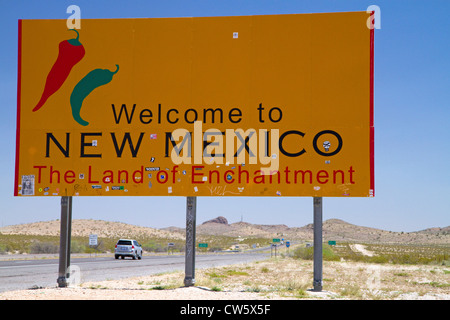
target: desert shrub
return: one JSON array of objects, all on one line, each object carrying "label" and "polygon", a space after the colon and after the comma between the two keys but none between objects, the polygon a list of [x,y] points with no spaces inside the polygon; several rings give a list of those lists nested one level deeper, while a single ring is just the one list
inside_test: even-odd
[{"label": "desert shrub", "polygon": [[151,252],[166,252],[167,250],[167,245],[163,245],[162,243],[157,242],[153,240],[149,240],[147,241],[141,245],[144,251]]},{"label": "desert shrub", "polygon": [[244,271],[238,271],[231,269],[230,270],[226,270],[226,274],[232,276],[248,276],[250,275],[246,272]]},{"label": "desert shrub", "polygon": [[9,250],[7,245],[5,244],[0,243],[0,254],[6,254]]},{"label": "desert shrub", "polygon": [[100,240],[97,246],[96,247],[92,247],[82,239],[83,240],[72,240],[71,243],[71,253],[88,253],[101,252],[105,252],[103,241]]},{"label": "desert shrub", "polygon": [[329,245],[324,245],[323,248],[323,260],[328,261],[338,261],[340,260],[340,256],[337,254],[335,252]]},{"label": "desert shrub", "polygon": [[293,256],[298,259],[309,260],[313,260],[313,248],[311,247],[298,247],[294,252]]},{"label": "desert shrub", "polygon": [[77,241],[71,241],[71,253],[84,253],[86,248],[87,247]]},{"label": "desert shrub", "polygon": [[390,262],[389,257],[388,257],[384,255],[374,255],[376,256],[369,257],[365,257],[365,259],[367,262],[374,263],[378,263],[380,264],[384,263],[388,263]]},{"label": "desert shrub", "polygon": [[[450,263],[447,247],[416,246],[394,245],[370,245],[369,250],[375,253],[373,256],[367,256],[352,250],[349,244],[342,244],[338,247],[331,247],[325,244],[323,245],[323,260],[333,261],[337,261],[341,259],[348,261],[372,263],[413,264],[434,264],[447,265]],[[294,251],[294,257],[298,259],[313,260],[313,247],[301,247]]]},{"label": "desert shrub", "polygon": [[[312,247],[299,247],[301,248],[297,248],[294,252],[294,257],[298,259],[309,260],[313,260],[314,256],[314,248]],[[324,261],[338,261],[340,260],[340,256],[334,252],[334,250],[328,245],[323,245],[322,250],[322,256]]]},{"label": "desert shrub", "polygon": [[30,249],[30,253],[35,254],[43,254],[41,253],[48,254],[54,254],[59,252],[59,246],[53,243],[49,242],[40,242],[38,241],[31,244]]},{"label": "desert shrub", "polygon": [[217,246],[211,246],[213,247],[208,247],[207,251],[212,252],[221,251],[222,249],[221,247]]},{"label": "desert shrub", "polygon": [[390,261],[394,264],[427,264],[440,263],[444,261],[444,256],[442,255],[437,255],[433,257],[425,257],[421,256],[418,254],[398,254],[396,255],[391,255],[390,257]]}]

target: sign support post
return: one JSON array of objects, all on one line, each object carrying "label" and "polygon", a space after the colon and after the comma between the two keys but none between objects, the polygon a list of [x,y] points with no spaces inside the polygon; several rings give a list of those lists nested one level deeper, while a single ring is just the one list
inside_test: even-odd
[{"label": "sign support post", "polygon": [[313,258],[314,260],[313,291],[319,292],[322,291],[322,283],[323,285],[322,276],[322,265],[323,261],[322,244],[322,197],[314,197],[314,216],[313,220],[314,236],[314,245]]},{"label": "sign support post", "polygon": [[196,231],[196,209],[197,197],[187,197],[186,218],[186,239],[185,262],[185,277],[184,282],[185,286],[193,286],[195,283],[195,253]]},{"label": "sign support post", "polygon": [[57,282],[59,287],[67,287],[67,279],[69,276],[68,271],[70,264],[70,251],[71,231],[72,209],[72,196],[62,196],[61,199],[61,208],[60,231],[60,239],[59,262],[59,272]]}]

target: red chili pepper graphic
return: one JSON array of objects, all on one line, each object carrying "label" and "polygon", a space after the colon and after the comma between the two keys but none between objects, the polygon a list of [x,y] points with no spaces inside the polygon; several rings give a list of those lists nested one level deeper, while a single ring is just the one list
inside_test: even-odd
[{"label": "red chili pepper graphic", "polygon": [[68,76],[71,70],[85,55],[85,50],[83,46],[79,41],[79,34],[77,30],[73,29],[68,29],[77,32],[77,37],[74,39],[65,40],[60,43],[58,56],[47,77],[43,93],[40,100],[33,110],[36,111],[42,107],[50,96],[54,94],[62,85]]}]

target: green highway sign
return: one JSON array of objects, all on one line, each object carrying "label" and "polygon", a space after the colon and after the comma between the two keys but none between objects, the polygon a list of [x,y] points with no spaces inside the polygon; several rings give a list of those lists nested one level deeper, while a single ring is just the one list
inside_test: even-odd
[{"label": "green highway sign", "polygon": [[199,248],[207,248],[208,246],[208,244],[206,243],[199,243],[198,247],[199,245]]},{"label": "green highway sign", "polygon": [[274,238],[273,241],[274,242],[280,242],[280,241],[279,237],[278,239]]},{"label": "green highway sign", "polygon": [[336,245],[336,241],[328,241],[328,245]]}]

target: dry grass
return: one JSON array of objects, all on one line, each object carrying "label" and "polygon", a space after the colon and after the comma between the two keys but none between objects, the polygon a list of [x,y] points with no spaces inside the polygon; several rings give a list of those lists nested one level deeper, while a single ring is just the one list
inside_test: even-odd
[{"label": "dry grass", "polygon": [[[331,299],[381,299],[385,300],[400,299],[450,299],[449,283],[450,271],[448,267],[442,266],[427,266],[385,265],[349,262],[324,261],[323,272],[323,290],[329,294],[324,298]],[[196,270],[196,286],[205,287],[217,292],[246,292],[257,293],[266,299],[288,298],[303,299],[318,298],[308,290],[312,288],[313,262],[285,257],[279,257],[253,263]],[[114,281],[103,282],[99,285],[106,288],[115,288],[122,287],[138,289],[173,289],[183,286],[184,273],[180,272],[135,278],[126,283]],[[84,284],[84,288],[92,284]]]},{"label": "dry grass", "polygon": [[[331,293],[329,298],[338,299],[402,299],[419,298],[430,299],[434,298],[441,299],[450,299],[449,268],[444,266],[424,266],[388,265],[348,262],[324,261],[323,282],[323,289]],[[309,261],[286,258],[273,258],[268,260],[243,266],[237,266],[223,267],[199,271],[197,277],[198,284],[219,290],[228,291],[242,291],[257,292],[269,298],[276,296],[282,297],[301,298],[311,297],[308,290],[312,287],[313,269],[313,263]]]},{"label": "dry grass", "polygon": [[323,261],[323,292],[319,294],[311,292],[313,275],[313,261],[301,260],[288,257],[277,257],[262,261],[244,264],[196,270],[196,287],[206,289],[195,291],[183,289],[184,271],[136,277],[127,279],[82,283],[80,288],[63,290],[54,288],[2,293],[0,299],[159,299],[175,300],[180,299],[206,299],[211,300],[232,299],[324,299],[347,300],[421,300],[450,300],[450,267],[439,265],[410,265],[374,264],[358,262]]}]

